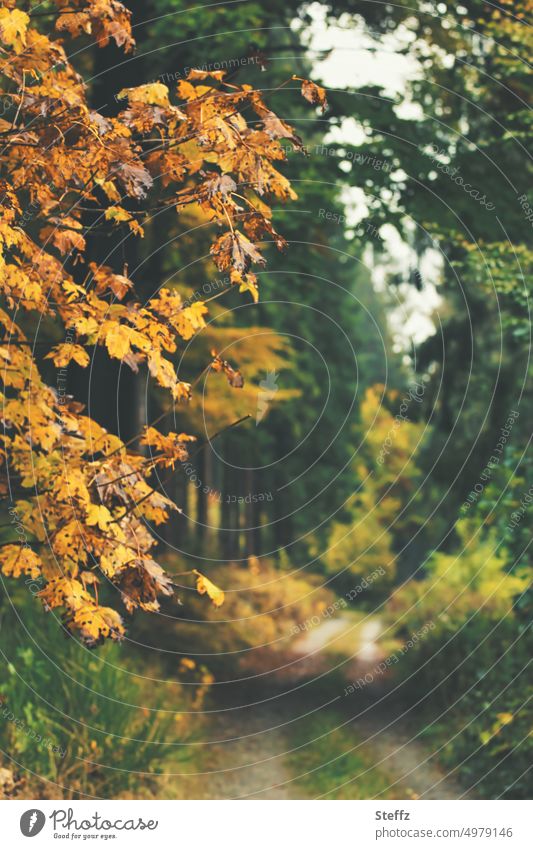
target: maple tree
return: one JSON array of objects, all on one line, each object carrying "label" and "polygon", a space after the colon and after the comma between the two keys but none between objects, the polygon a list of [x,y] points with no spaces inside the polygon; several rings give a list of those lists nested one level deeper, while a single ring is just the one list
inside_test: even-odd
[{"label": "maple tree", "polygon": [[[280,140],[301,151],[301,139],[266,104],[260,90],[224,81],[225,71],[192,71],[177,86],[177,106],[172,103],[168,86],[155,82],[117,92],[120,110],[114,118],[90,108],[83,79],[70,62],[65,45],[69,39],[90,34],[101,47],[111,40],[128,53],[134,48],[129,11],[117,0],[56,0],[56,14],[32,17],[10,0],[0,7],[1,95],[4,106],[0,126],[2,144],[0,248],[2,396],[2,495],[9,499],[12,522],[19,522],[19,538],[0,545],[0,568],[5,576],[31,578],[46,609],[60,609],[65,627],[92,647],[105,638],[121,639],[125,625],[117,609],[99,603],[99,585],[116,589],[127,611],[159,609],[158,596],[173,594],[173,582],[154,558],[155,539],[147,523],[162,525],[177,506],[151,482],[152,474],[186,460],[193,437],[182,433],[161,433],[152,422],[141,435],[142,454],[88,416],[80,403],[65,393],[61,373],[73,362],[86,369],[92,360],[87,349],[98,345],[135,372],[144,363],[155,383],[170,393],[174,403],[187,403],[193,387],[179,376],[172,355],[206,325],[207,305],[201,300],[188,305],[174,288],[161,288],[144,304],[126,270],[91,262],[86,212],[98,213],[98,227],[124,229],[126,238],[143,238],[143,224],[155,210],[196,208],[219,231],[209,249],[217,270],[228,272],[232,285],[258,299],[258,282],[252,268],[265,262],[258,242],[265,239],[284,249],[285,241],[274,229],[268,198],[285,200],[297,197],[277,166],[286,157]],[[63,328],[65,341],[55,345],[45,356],[59,369],[56,387],[46,385],[29,331],[44,317]],[[242,386],[241,374],[214,351],[204,367],[223,372],[233,388]],[[224,594],[205,576],[192,569],[198,591],[220,605]],[[325,106],[325,91],[304,79],[301,92],[311,103]]]}]

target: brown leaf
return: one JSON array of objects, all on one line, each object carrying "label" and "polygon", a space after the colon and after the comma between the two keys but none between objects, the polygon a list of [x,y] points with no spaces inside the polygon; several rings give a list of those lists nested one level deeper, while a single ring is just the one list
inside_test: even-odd
[{"label": "brown leaf", "polygon": [[212,172],[208,175],[202,186],[205,187],[207,197],[212,198],[216,193],[221,194],[224,198],[237,190],[237,186],[234,180],[227,174],[220,174]]},{"label": "brown leaf", "polygon": [[244,384],[244,380],[240,372],[232,367],[227,360],[223,360],[214,349],[211,353],[213,360],[210,367],[215,371],[225,373],[229,383],[234,388],[243,388]]},{"label": "brown leaf", "polygon": [[302,140],[293,130],[290,126],[268,109],[262,118],[266,132],[272,139],[287,139],[292,143],[294,150],[303,150],[303,144]]},{"label": "brown leaf", "polygon": [[[322,111],[325,111],[327,107],[327,98],[325,89],[309,80],[304,79],[302,82],[301,91],[304,98],[314,105],[318,105],[322,107]],[[300,78],[294,77],[295,80]]]},{"label": "brown leaf", "polygon": [[115,172],[120,180],[123,184],[128,194],[138,199],[146,197],[147,193],[153,184],[153,179],[149,173],[143,165],[134,161],[120,163],[115,163]]}]

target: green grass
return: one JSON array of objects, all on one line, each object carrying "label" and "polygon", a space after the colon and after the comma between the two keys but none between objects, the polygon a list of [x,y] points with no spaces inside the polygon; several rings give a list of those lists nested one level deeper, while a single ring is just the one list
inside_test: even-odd
[{"label": "green grass", "polygon": [[344,720],[341,714],[331,710],[327,710],[298,724],[291,742],[300,749],[287,757],[287,765],[298,787],[306,797],[342,800],[367,799],[375,796],[384,799],[399,798],[400,787],[388,789],[394,779],[387,770],[374,766],[376,756],[371,747],[360,741],[353,726],[348,725],[338,728]]},{"label": "green grass", "polygon": [[28,614],[32,640],[9,609],[3,611],[0,660],[2,671],[0,683],[0,748],[7,754],[2,763],[25,778],[25,797],[78,798],[86,795],[107,798],[157,795],[168,758],[187,757],[186,740],[174,713],[180,711],[180,687],[156,688],[137,671],[134,660],[126,647],[108,644],[91,652],[64,635],[51,615],[37,609],[32,611],[26,597],[19,592],[19,608]]}]

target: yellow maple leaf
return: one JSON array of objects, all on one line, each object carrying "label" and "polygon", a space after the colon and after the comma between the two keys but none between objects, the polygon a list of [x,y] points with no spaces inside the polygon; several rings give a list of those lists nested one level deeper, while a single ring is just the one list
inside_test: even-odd
[{"label": "yellow maple leaf", "polygon": [[112,516],[107,507],[103,505],[90,504],[87,509],[87,518],[86,523],[90,526],[97,526],[102,530],[106,530],[112,521]]},{"label": "yellow maple leaf", "polygon": [[129,220],[128,224],[130,231],[135,235],[141,238],[145,237],[144,236],[144,230],[142,226],[135,220]]},{"label": "yellow maple leaf", "polygon": [[30,18],[25,12],[15,9],[10,11],[4,7],[0,9],[0,39],[6,44],[12,47],[17,54],[23,51],[26,44],[26,33]]},{"label": "yellow maple leaf", "polygon": [[167,86],[161,83],[151,83],[138,86],[134,88],[126,88],[120,91],[118,98],[122,99],[127,98],[131,102],[144,103],[150,105],[165,107],[169,107],[169,90]]},{"label": "yellow maple leaf", "polygon": [[105,212],[105,220],[114,220],[120,222],[129,221],[131,218],[131,214],[124,209],[123,207],[119,206],[112,206],[107,208]]},{"label": "yellow maple leaf", "polygon": [[58,498],[62,500],[69,500],[75,497],[80,498],[84,503],[88,502],[90,498],[82,470],[75,468],[67,468],[63,474],[57,478],[54,486],[54,490]]},{"label": "yellow maple leaf", "polygon": [[106,638],[120,640],[125,632],[120,615],[113,609],[100,606],[91,601],[75,609],[65,620],[66,627],[70,630],[78,631],[82,639],[88,646],[93,647]]},{"label": "yellow maple leaf", "polygon": [[57,368],[61,368],[66,367],[72,359],[79,365],[84,368],[89,364],[90,360],[89,355],[82,346],[76,344],[65,343],[55,346],[45,358],[52,359]]},{"label": "yellow maple leaf", "polygon": [[76,520],[72,520],[62,527],[55,533],[53,541],[53,549],[56,554],[71,561],[79,561],[84,564],[87,560],[87,552],[79,524]]},{"label": "yellow maple leaf", "polygon": [[175,386],[172,387],[172,394],[174,399],[179,401],[182,400],[189,400],[191,396],[191,384],[187,382],[182,381],[178,381]]},{"label": "yellow maple leaf", "polygon": [[155,378],[161,386],[168,388],[173,389],[177,382],[177,378],[174,367],[171,362],[162,357],[158,351],[154,351],[148,359],[148,365],[151,375]]},{"label": "yellow maple leaf", "polygon": [[47,609],[53,609],[57,607],[68,607],[73,610],[79,608],[88,602],[92,602],[92,598],[85,590],[81,582],[75,579],[62,576],[50,579],[44,588],[38,594]]},{"label": "yellow maple leaf", "polygon": [[179,333],[186,342],[193,336],[196,331],[205,327],[206,323],[203,317],[209,311],[203,301],[197,301],[190,306],[183,309],[175,316],[173,323]]},{"label": "yellow maple leaf", "polygon": [[134,555],[127,547],[122,544],[118,544],[109,551],[102,555],[100,561],[100,567],[105,576],[112,579],[123,570],[125,566],[132,562]]},{"label": "yellow maple leaf", "polygon": [[42,562],[38,555],[28,547],[17,545],[8,545],[0,549],[0,566],[2,573],[8,577],[18,578],[22,573],[34,578],[38,577],[41,573]]},{"label": "yellow maple leaf", "polygon": [[73,325],[79,334],[90,336],[94,334],[98,331],[98,324],[96,320],[91,317],[79,316],[73,320]]},{"label": "yellow maple leaf", "polygon": [[180,80],[178,84],[177,89],[178,94],[182,99],[187,100],[192,100],[198,98],[198,88],[192,85],[188,82],[184,80]]},{"label": "yellow maple leaf", "polygon": [[197,301],[183,311],[195,329],[199,329],[205,327],[206,323],[203,317],[209,311],[203,301]]},{"label": "yellow maple leaf", "polygon": [[224,603],[225,595],[222,590],[196,569],[192,570],[196,576],[196,589],[200,595],[207,594],[215,607],[219,607]]},{"label": "yellow maple leaf", "polygon": [[[102,178],[95,178],[95,183],[100,186],[108,198],[113,203],[117,203],[121,201],[121,196],[113,182]],[[125,221],[131,216],[124,210],[116,205],[112,207],[108,208],[104,214],[105,220],[111,220],[116,217],[112,211],[121,209],[125,214]]]},{"label": "yellow maple leaf", "polygon": [[256,275],[252,273],[248,273],[243,276],[239,286],[239,292],[242,293],[249,291],[255,304],[259,299],[259,292],[257,284],[257,279]]},{"label": "yellow maple leaf", "polygon": [[115,323],[106,335],[105,342],[108,351],[111,357],[122,359],[130,352],[131,347],[132,329],[125,325]]}]

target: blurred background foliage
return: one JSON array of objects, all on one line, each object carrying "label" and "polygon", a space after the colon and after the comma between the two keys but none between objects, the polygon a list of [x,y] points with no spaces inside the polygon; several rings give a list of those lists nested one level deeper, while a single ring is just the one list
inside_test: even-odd
[{"label": "blurred background foliage", "polygon": [[[92,103],[112,115],[118,108],[113,95],[122,88],[157,79],[173,88],[191,67],[227,65],[230,78],[267,88],[275,110],[297,127],[310,154],[304,159],[289,154],[285,169],[299,195],[297,201],[275,212],[289,247],[283,255],[267,248],[268,266],[259,274],[260,302],[228,290],[207,256],[203,219],[166,210],[147,227],[143,242],[94,237],[94,258],[124,264],[148,298],[163,284],[177,286],[186,299],[216,298],[215,321],[191,343],[182,380],[195,380],[211,347],[238,366],[246,379],[242,393],[225,386],[223,375],[203,376],[188,411],[168,411],[169,428],[211,436],[249,412],[253,418],[237,429],[226,431],[193,460],[198,485],[178,469],[167,491],[184,510],[165,531],[166,563],[175,574],[196,564],[226,590],[226,605],[215,611],[183,587],[179,604],[169,604],[156,627],[142,614],[130,627],[133,643],[88,654],[35,612],[35,602],[26,588],[16,589],[20,621],[5,598],[2,607],[2,702],[29,727],[39,727],[68,753],[58,760],[5,719],[0,724],[0,746],[38,797],[68,786],[71,796],[165,795],[155,777],[162,765],[184,758],[196,725],[181,712],[215,698],[212,676],[269,671],[293,628],[314,617],[380,566],[384,573],[349,604],[353,611],[381,609],[391,636],[401,642],[429,621],[436,626],[393,670],[427,740],[480,796],[526,798],[531,757],[531,563],[528,546],[531,418],[530,363],[531,224],[518,198],[528,191],[525,146],[530,135],[528,66],[520,58],[531,37],[522,21],[531,9],[530,1],[387,5],[345,0],[331,4],[303,4],[291,0],[190,6],[181,0],[131,0],[138,49],[126,60],[113,46],[98,51],[88,42],[74,60],[88,82]],[[342,86],[329,91],[326,115],[302,105],[297,82],[277,88],[294,74],[307,78],[322,56],[308,48],[318,5],[331,25],[363,32],[376,48],[392,37],[397,53],[416,59],[416,74],[395,97],[373,85],[351,89],[349,56]],[[118,413],[107,403],[117,375],[97,356],[93,377],[100,387],[93,415],[127,439],[166,408],[166,398],[146,387],[146,375],[122,377]],[[408,289],[423,294],[431,283],[441,298],[431,335],[412,347],[399,343],[389,317]],[[409,270],[399,273],[383,228],[393,228],[409,257]],[[488,476],[485,471],[512,410],[520,411]],[[275,380],[264,418],[256,425],[256,408],[264,380]],[[365,205],[356,222],[350,216],[352,187],[364,190]],[[85,374],[71,371],[71,390],[83,400]],[[417,385],[421,393],[409,396],[403,420],[397,418],[409,388]],[[376,286],[373,271],[379,263],[385,268],[385,285]],[[483,484],[465,515],[464,502],[481,479]],[[149,676],[166,679],[155,699]],[[478,190],[483,203],[465,191],[464,182]],[[101,767],[112,756],[123,768]],[[116,692],[120,710],[107,696]]]}]

